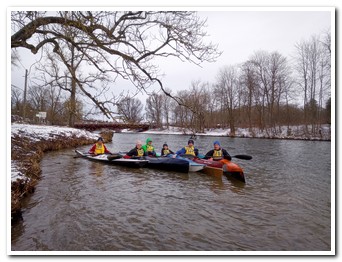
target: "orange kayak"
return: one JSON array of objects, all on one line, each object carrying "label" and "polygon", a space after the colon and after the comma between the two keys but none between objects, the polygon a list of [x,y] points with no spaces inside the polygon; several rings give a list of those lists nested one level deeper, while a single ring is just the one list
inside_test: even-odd
[{"label": "orange kayak", "polygon": [[244,174],[242,168],[238,165],[226,159],[216,161],[197,158],[192,160],[194,161],[201,164],[205,164],[205,166],[202,172],[209,175],[220,177],[224,175],[227,177],[231,177],[240,181],[244,183],[246,183]]}]

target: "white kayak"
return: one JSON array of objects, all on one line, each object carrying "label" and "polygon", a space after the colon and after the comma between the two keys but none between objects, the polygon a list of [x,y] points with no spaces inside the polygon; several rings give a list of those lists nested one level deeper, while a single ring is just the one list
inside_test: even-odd
[{"label": "white kayak", "polygon": [[80,156],[89,160],[102,162],[110,164],[117,165],[132,167],[141,167],[145,165],[149,162],[148,160],[136,159],[129,159],[123,158],[118,154],[106,154],[96,155],[88,153],[85,153],[78,150],[74,150],[79,157]]}]

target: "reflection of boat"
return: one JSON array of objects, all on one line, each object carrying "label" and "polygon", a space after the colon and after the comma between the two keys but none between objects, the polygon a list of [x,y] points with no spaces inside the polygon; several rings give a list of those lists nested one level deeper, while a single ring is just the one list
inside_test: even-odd
[{"label": "reflection of boat", "polygon": [[224,159],[217,161],[202,159],[198,158],[194,158],[193,161],[200,164],[204,164],[205,166],[202,171],[203,173],[214,176],[220,177],[224,175],[228,177],[232,177],[244,183],[246,183],[244,174],[242,168],[238,165],[226,159]]},{"label": "reflection of boat", "polygon": [[75,150],[76,154],[80,156],[89,160],[101,162],[116,165],[118,165],[130,167],[141,167],[147,164],[149,160],[133,159],[127,159],[121,158],[123,157],[119,155],[103,154],[99,155],[95,155],[87,153],[83,153],[77,150]]},{"label": "reflection of boat", "polygon": [[174,171],[183,173],[187,173],[189,172],[189,168],[190,166],[188,161],[182,159],[163,157],[153,157],[145,156],[144,159],[148,160],[147,166],[146,164],[145,167],[156,169],[171,171]]},{"label": "reflection of boat", "polygon": [[[203,170],[203,169],[205,166],[205,164],[197,163],[188,158],[180,156],[178,156],[177,154],[176,159],[180,159],[185,160],[189,163],[189,172],[195,172]],[[173,157],[173,155],[168,155],[168,157]]]}]

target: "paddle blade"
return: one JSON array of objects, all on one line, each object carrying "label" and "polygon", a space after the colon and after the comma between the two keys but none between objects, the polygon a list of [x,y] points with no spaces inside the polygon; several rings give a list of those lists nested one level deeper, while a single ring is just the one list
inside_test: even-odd
[{"label": "paddle blade", "polygon": [[232,157],[245,160],[251,160],[252,158],[252,156],[248,155],[234,155],[236,156],[232,156]]},{"label": "paddle blade", "polygon": [[108,160],[112,160],[119,159],[123,157],[121,154],[111,154],[113,155],[108,155],[107,158]]}]

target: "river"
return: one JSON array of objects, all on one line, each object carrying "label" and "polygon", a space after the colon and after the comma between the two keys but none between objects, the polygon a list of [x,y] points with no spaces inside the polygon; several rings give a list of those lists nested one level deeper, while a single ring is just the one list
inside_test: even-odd
[{"label": "river", "polygon": [[[253,155],[253,160],[232,159],[244,169],[246,184],[225,178],[219,179],[198,172],[186,174],[142,168],[138,169],[108,165],[74,157],[74,151],[69,149],[46,154],[41,162],[42,176],[33,195],[27,199],[23,211],[23,220],[11,228],[11,251],[18,251],[330,251],[332,247],[332,211],[331,142],[209,137],[198,136],[195,142],[201,153],[205,153],[212,148],[212,142],[218,139],[231,155],[244,154]],[[134,147],[136,138],[145,141],[148,135],[138,134],[116,133],[107,147],[113,152],[128,150]],[[174,152],[187,143],[188,136],[176,135],[150,135],[159,152],[163,143],[167,142]],[[89,146],[78,148],[86,152]]]}]

